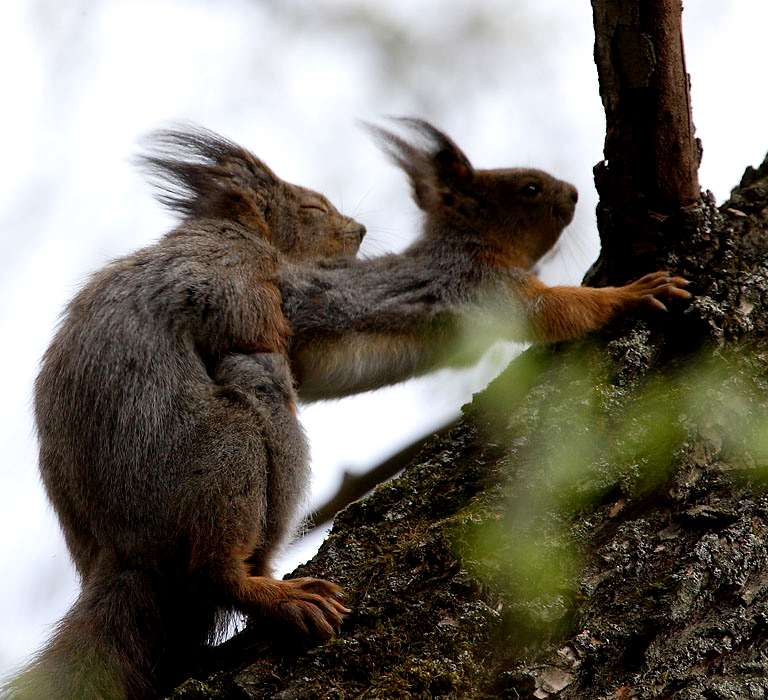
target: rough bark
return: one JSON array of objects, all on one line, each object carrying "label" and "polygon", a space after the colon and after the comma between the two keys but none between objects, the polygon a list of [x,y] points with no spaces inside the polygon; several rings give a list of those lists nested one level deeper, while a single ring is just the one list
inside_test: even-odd
[{"label": "rough bark", "polygon": [[311,513],[309,520],[313,529],[324,525],[333,519],[335,515],[352,503],[366,495],[375,487],[396,475],[419,454],[429,439],[448,433],[454,426],[457,421],[451,421],[439,429],[414,441],[367,471],[357,474],[344,472],[341,484],[333,496]]},{"label": "rough bark", "polygon": [[592,0],[595,34],[595,57],[607,126],[603,160],[595,166],[595,180],[600,198],[597,214],[603,252],[593,274],[593,280],[608,283],[621,281],[644,270],[681,230],[675,225],[665,225],[679,210],[697,206],[700,198],[697,172],[702,149],[694,135],[682,34],[681,0]]}]

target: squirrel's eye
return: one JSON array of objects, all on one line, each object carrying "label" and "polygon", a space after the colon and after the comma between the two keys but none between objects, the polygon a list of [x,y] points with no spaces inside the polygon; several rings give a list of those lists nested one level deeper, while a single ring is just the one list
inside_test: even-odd
[{"label": "squirrel's eye", "polygon": [[540,185],[536,183],[528,183],[522,187],[521,186],[520,192],[525,196],[531,198],[535,197],[541,193],[542,189]]}]

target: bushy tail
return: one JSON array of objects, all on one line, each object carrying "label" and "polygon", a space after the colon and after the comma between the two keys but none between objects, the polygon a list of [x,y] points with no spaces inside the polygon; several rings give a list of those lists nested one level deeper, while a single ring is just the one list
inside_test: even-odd
[{"label": "bushy tail", "polygon": [[154,697],[153,659],[157,657],[163,635],[156,593],[148,575],[138,571],[126,571],[113,576],[86,581],[79,598],[58,625],[48,644],[20,674],[4,684],[0,690],[2,700],[142,700]]}]

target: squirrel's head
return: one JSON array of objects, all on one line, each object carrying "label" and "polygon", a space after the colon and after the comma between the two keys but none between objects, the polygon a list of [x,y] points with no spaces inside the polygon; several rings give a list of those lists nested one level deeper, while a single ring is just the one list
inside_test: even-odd
[{"label": "squirrel's head", "polygon": [[321,194],[282,180],[263,162],[245,149],[208,130],[196,127],[159,131],[150,135],[148,152],[140,157],[139,162],[148,171],[159,191],[158,198],[164,205],[188,219],[210,219],[236,222],[261,239],[267,240],[288,257],[302,261],[326,258],[350,258],[356,256],[365,232],[365,227],[349,217],[343,215]]},{"label": "squirrel's head", "polygon": [[414,143],[379,127],[369,127],[385,151],[409,177],[415,202],[426,213],[425,235],[440,236],[456,232],[464,239],[476,242],[489,259],[500,265],[513,265],[528,269],[555,244],[562,231],[572,219],[578,195],[575,187],[540,170],[523,168],[493,169],[475,169],[466,156],[450,138],[424,120],[402,117],[398,122],[415,133],[418,140]]},{"label": "squirrel's head", "polygon": [[302,261],[325,258],[350,258],[356,256],[366,231],[363,225],[339,212],[327,198],[320,193],[275,178],[272,185],[270,206],[266,212],[265,217],[271,231],[273,244],[290,258]]}]

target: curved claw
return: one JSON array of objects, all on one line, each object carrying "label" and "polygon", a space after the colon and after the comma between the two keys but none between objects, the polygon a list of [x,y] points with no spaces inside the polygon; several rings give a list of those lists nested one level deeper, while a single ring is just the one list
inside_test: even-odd
[{"label": "curved claw", "polygon": [[293,627],[306,636],[315,637],[325,641],[339,632],[345,615],[352,611],[341,602],[342,590],[337,584],[322,579],[306,578],[285,580],[289,587],[289,597],[280,603],[280,616]]}]

